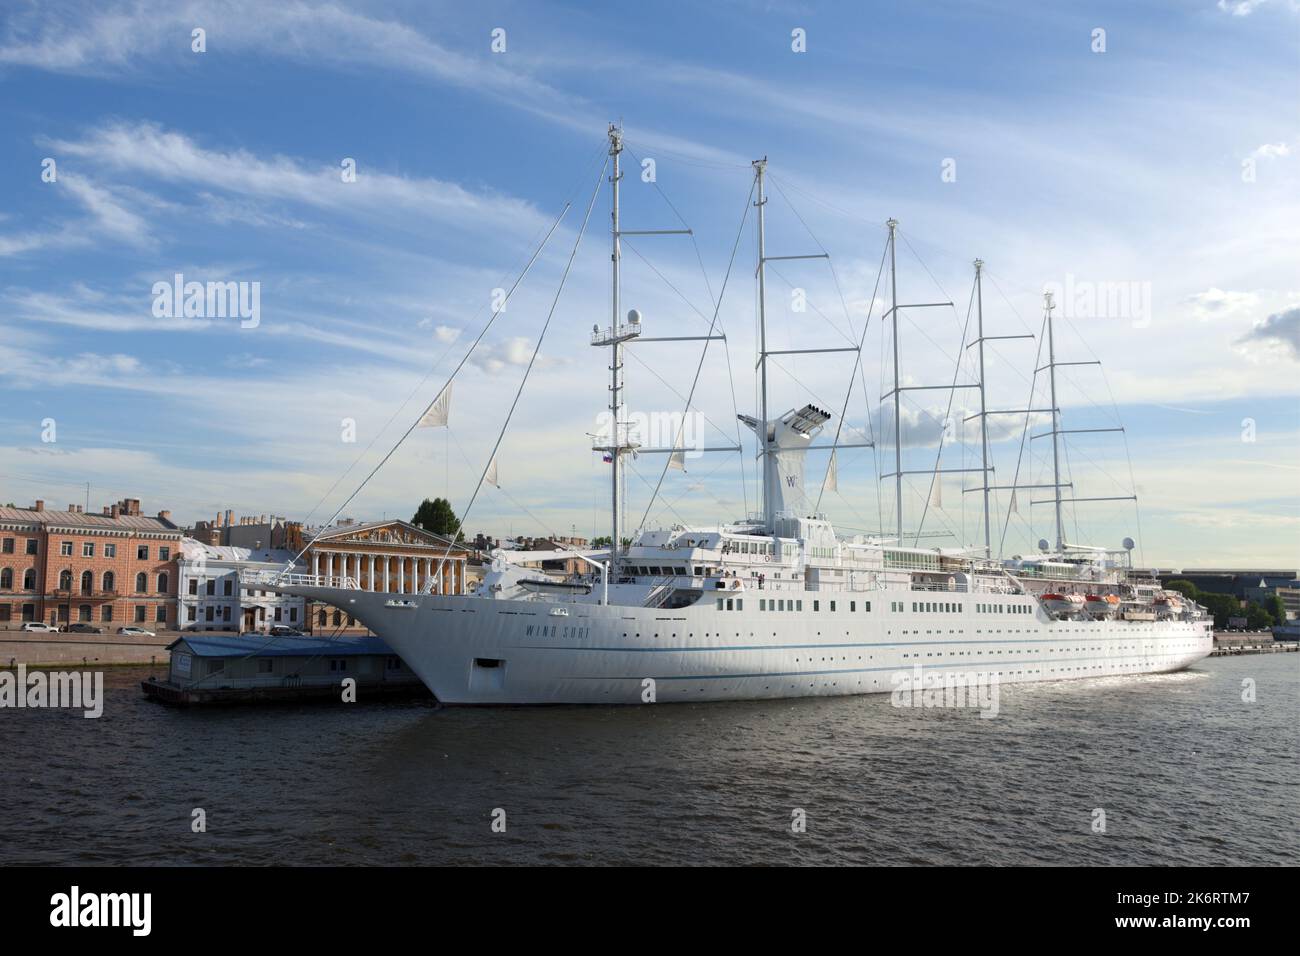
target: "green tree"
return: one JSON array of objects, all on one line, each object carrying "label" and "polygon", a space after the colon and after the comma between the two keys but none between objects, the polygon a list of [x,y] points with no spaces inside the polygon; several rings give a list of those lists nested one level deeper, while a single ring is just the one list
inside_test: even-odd
[{"label": "green tree", "polygon": [[1193,582],[1182,579],[1176,579],[1170,581],[1164,582],[1163,587],[1166,589],[1176,591],[1182,594],[1190,600],[1199,602],[1198,596],[1199,592],[1197,587]]},{"label": "green tree", "polygon": [[432,500],[426,498],[420,505],[410,522],[427,531],[447,537],[454,537],[458,541],[463,540],[464,536],[460,528],[460,523],[449,502],[443,498],[439,497]]},{"label": "green tree", "polygon": [[1270,612],[1255,602],[1251,602],[1245,612],[1247,619],[1247,627],[1252,630],[1261,630],[1271,627],[1275,622]]},{"label": "green tree", "polygon": [[1266,598],[1263,603],[1263,608],[1272,618],[1274,624],[1282,625],[1286,623],[1286,615],[1285,606],[1280,596],[1275,593]]},{"label": "green tree", "polygon": [[1213,615],[1216,629],[1224,629],[1228,626],[1227,622],[1229,617],[1241,617],[1246,616],[1242,610],[1240,601],[1234,595],[1212,592],[1200,592],[1198,602],[1205,606]]}]

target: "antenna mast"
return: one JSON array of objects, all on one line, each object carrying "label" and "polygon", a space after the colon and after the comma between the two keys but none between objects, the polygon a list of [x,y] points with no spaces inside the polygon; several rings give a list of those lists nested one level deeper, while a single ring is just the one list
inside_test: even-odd
[{"label": "antenna mast", "polygon": [[772,490],[768,487],[767,474],[769,443],[767,361],[765,304],[765,216],[764,175],[767,161],[765,157],[752,163],[756,176],[756,188],[757,226],[759,341],[760,394],[760,414],[761,432],[759,436],[759,460],[763,486],[763,508],[765,527],[770,533],[775,533],[775,517],[772,501]]},{"label": "antenna mast", "polygon": [[974,262],[977,304],[977,323],[979,371],[980,419],[982,461],[982,480],[985,545],[985,558],[991,558],[990,500],[990,490],[988,456],[989,448],[988,442],[985,385],[985,362],[984,333],[982,315],[982,270],[984,263],[982,259],[976,258]]},{"label": "antenna mast", "polygon": [[1053,472],[1056,540],[1056,551],[1063,551],[1064,545],[1059,453],[1060,412],[1057,400],[1056,381],[1056,363],[1054,353],[1053,314],[1054,306],[1053,293],[1049,291],[1044,293],[1045,314],[1048,336],[1050,395],[1051,403],[1052,425]]},{"label": "antenna mast", "polygon": [[901,419],[901,397],[899,369],[898,314],[896,274],[896,257],[895,252],[897,220],[890,218],[887,222],[889,233],[890,280],[891,290],[891,311],[893,348],[895,451],[896,464],[895,471],[896,495],[896,528],[897,540],[901,544],[903,536],[902,519]]}]

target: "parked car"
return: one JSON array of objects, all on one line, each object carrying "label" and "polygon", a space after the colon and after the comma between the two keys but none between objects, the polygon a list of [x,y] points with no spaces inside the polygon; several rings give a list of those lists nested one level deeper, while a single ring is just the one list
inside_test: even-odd
[{"label": "parked car", "polygon": [[156,637],[156,632],[137,626],[122,626],[117,629],[117,634],[127,636],[141,636]]},{"label": "parked car", "polygon": [[71,633],[79,633],[102,634],[103,628],[90,624],[79,622],[67,625],[66,632]]},{"label": "parked car", "polygon": [[301,631],[293,627],[285,625],[273,625],[268,632],[272,636],[304,636]]},{"label": "parked car", "polygon": [[58,631],[57,626],[41,622],[29,621],[22,625],[21,630],[27,632],[36,632],[49,633]]}]

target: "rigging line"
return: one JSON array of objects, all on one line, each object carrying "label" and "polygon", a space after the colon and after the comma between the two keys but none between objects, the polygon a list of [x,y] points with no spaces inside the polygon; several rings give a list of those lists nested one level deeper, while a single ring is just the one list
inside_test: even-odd
[{"label": "rigging line", "polygon": [[[1016,490],[1014,486],[1018,484],[1021,467],[1027,441],[1032,413],[1027,411],[1021,437],[1016,466],[1012,481],[1011,497],[1014,501]],[[1045,316],[1037,338],[1037,349],[1033,367],[1038,368],[1043,349],[1044,335],[1046,328],[1046,318]],[[1008,503],[1006,518],[999,542],[999,560],[1003,556],[1005,548],[1005,538],[1009,528],[1012,511]],[[1025,408],[1030,409],[1034,407],[1034,396],[1036,387],[1037,373],[1036,371]]]},{"label": "rigging line", "polygon": [[[678,429],[672,447],[677,449],[685,423],[685,418],[694,395],[717,321],[732,271],[754,193],[757,183],[756,177],[747,196],[745,208],[737,233],[717,301],[709,331],[710,338],[706,338],[688,397],[681,424]],[[671,451],[665,458],[665,462],[654,491],[644,513],[638,528],[638,534],[643,528],[651,507],[658,494],[672,460],[673,453]]]},{"label": "rigging line", "polygon": [[[535,263],[556,229],[571,207],[571,202],[567,202],[525,267],[508,291],[501,303],[492,314],[438,393],[441,395],[468,361],[474,351],[503,309],[511,296]],[[344,501],[323,527],[329,527],[349,504],[388,461],[409,436],[419,425],[420,420],[423,416],[423,411],[405,431],[393,446],[375,466],[361,483]],[[286,568],[286,574],[310,546],[306,544]]]},{"label": "rigging line", "polygon": [[[708,317],[637,249],[634,244],[624,239],[623,244],[629,249],[667,285],[674,293],[705,321]],[[723,335],[724,353],[729,379],[737,444],[742,446],[743,440],[739,427],[738,408],[736,400],[734,375],[728,340],[725,336],[725,329],[719,317],[719,326]],[[692,231],[691,238],[712,305],[716,310],[720,303],[714,298],[698,245]],[[745,485],[744,455],[740,459],[742,494],[747,512],[747,489]],[[721,434],[727,434],[714,424]],[[682,219],[683,225],[690,226]],[[679,212],[677,217],[681,219]],[[664,196],[666,202],[668,197]]]},{"label": "rigging line", "polygon": [[[871,311],[874,307],[876,293],[883,273],[883,267],[888,246],[886,245],[882,255],[876,283],[876,288],[873,292],[868,312],[855,354],[854,368],[850,375],[845,398],[839,418],[832,446],[832,450],[814,509],[814,513],[818,513],[830,472],[831,464],[836,458],[836,453],[853,388],[855,379],[861,368],[861,362],[862,350],[869,327]],[[841,300],[843,304],[843,297],[841,293]],[[838,280],[836,284],[838,289]]]},{"label": "rigging line", "polygon": [[[816,314],[820,317],[842,338],[851,345],[855,344],[855,340],[852,335],[845,333],[839,326],[817,307],[817,305],[805,296],[805,304],[811,307]],[[800,287],[795,286],[791,281],[774,266],[767,265],[766,269],[774,274],[792,290]],[[850,332],[853,331],[850,319]]]},{"label": "rigging line", "polygon": [[[406,407],[415,395],[424,385],[437,369],[455,345],[456,341],[452,341],[439,357],[412,389],[406,398],[395,410],[383,427],[379,429],[366,447],[339,477],[335,481],[321,498],[312,508],[303,520],[304,527],[311,517],[329,497],[343,480],[344,480],[369,452]],[[531,267],[546,244],[559,222],[567,211],[574,193],[580,184],[580,181],[569,192],[570,202],[566,202],[565,209],[561,212],[560,216],[547,232],[546,236],[541,245],[532,255],[524,265],[520,267],[522,271],[502,303],[501,309],[504,309],[505,303],[518,285]],[[605,146],[603,142],[598,152],[594,154],[593,159],[599,159],[601,155],[605,152]],[[585,181],[586,177],[586,170],[592,166],[593,162],[589,161],[584,170],[581,181]],[[532,248],[533,243],[537,242],[537,236],[542,231],[539,229],[538,234],[534,234],[533,241],[529,244],[528,248]],[[489,327],[495,319],[497,313],[494,312],[487,323]],[[474,344],[478,345],[478,340],[482,338],[482,332]],[[327,527],[332,523],[333,519],[324,526]],[[399,446],[406,436],[405,436],[398,442]],[[502,280],[509,278],[510,272]],[[472,353],[474,346],[471,346]],[[482,331],[486,332],[486,328]]]},{"label": "rigging line", "polygon": [[[563,291],[582,240],[608,165],[608,160],[602,166],[577,235],[546,318],[515,395],[475,489],[458,523],[462,530],[489,472],[534,365]],[[430,588],[434,580],[438,579],[449,555],[456,542],[454,533],[449,539],[447,548],[439,560],[436,572],[429,577],[425,587]]]},{"label": "rigging line", "polygon": [[[672,385],[656,372],[652,367],[629,351],[625,353],[652,375],[678,398],[685,401],[686,397]],[[729,437],[725,431],[702,411],[698,413],[716,430],[725,437]]]},{"label": "rigging line", "polygon": [[[627,469],[635,476],[648,488],[653,489],[653,487],[647,479],[629,461]],[[681,523],[685,524],[685,518],[670,505],[672,504],[666,502],[661,506],[667,510]]]},{"label": "rigging line", "polygon": [[[671,151],[660,147],[655,149],[658,154],[674,157],[677,162],[704,168],[731,169],[751,169],[750,165],[745,163],[732,163],[712,162],[685,158],[688,154]],[[624,144],[627,149],[627,141],[625,140]]]},{"label": "rigging line", "polygon": [[[497,488],[509,501],[537,523],[545,534],[555,536],[555,531],[533,513],[523,504],[503,488]],[[447,428],[448,435],[457,448],[458,452],[468,467],[473,468],[472,464],[459,441],[451,432],[451,428]],[[463,522],[460,527],[463,531]]]},{"label": "rigging line", "polygon": [[[933,493],[935,482],[942,480],[939,470],[944,443],[946,428],[941,431],[936,451],[935,469],[932,473],[928,492],[914,539],[914,546],[919,546],[920,537]],[[975,285],[972,284],[967,313],[960,343],[959,356],[964,355],[968,331],[975,298]],[[944,420],[945,425],[950,419],[952,406],[956,392],[956,387],[960,374],[961,361],[959,357],[954,373],[952,386],[949,391],[948,403],[945,412]]]},{"label": "rigging line", "polygon": [[[661,501],[660,507],[665,508],[678,518],[679,522],[685,524],[683,517],[673,506],[692,493],[693,485],[689,487],[676,497],[670,500]],[[703,483],[727,465],[725,461],[704,474],[698,477],[697,482]],[[642,479],[648,487],[649,482]],[[714,496],[715,501],[721,501]]]}]

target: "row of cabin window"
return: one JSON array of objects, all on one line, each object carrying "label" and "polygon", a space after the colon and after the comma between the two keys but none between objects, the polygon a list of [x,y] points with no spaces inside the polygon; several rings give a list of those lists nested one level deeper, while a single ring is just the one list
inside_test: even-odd
[{"label": "row of cabin window", "polygon": [[[14,586],[13,568],[0,568],[0,590],[12,590]],[[90,593],[94,588],[94,575],[89,569],[80,575],[80,590],[84,593]],[[32,590],[36,588],[36,570],[29,568],[24,570],[22,590]],[[58,589],[72,591],[73,574],[71,570],[60,571]],[[112,592],[115,588],[115,574],[111,571],[105,571],[101,580],[101,591]],[[135,592],[140,593],[147,593],[148,575],[142,571],[135,576]],[[165,572],[157,575],[157,593],[167,593],[170,577]]]},{"label": "row of cabin window", "polygon": [[[759,599],[760,611],[803,611],[803,601],[795,599]],[[837,600],[828,601],[829,611],[833,612],[837,611]],[[813,600],[812,607],[813,612],[820,612],[820,600]],[[854,600],[849,602],[849,612],[856,612],[858,602]],[[864,612],[871,612],[871,601],[862,602]]]},{"label": "row of cabin window", "polygon": [[1026,614],[1032,613],[1032,607],[1028,605],[977,604],[977,613],[1003,613]]},{"label": "row of cabin window", "polygon": [[[938,613],[960,613],[964,606],[962,602],[912,602],[912,612]],[[901,611],[901,602],[899,602]]]}]

